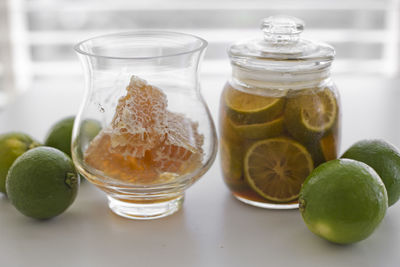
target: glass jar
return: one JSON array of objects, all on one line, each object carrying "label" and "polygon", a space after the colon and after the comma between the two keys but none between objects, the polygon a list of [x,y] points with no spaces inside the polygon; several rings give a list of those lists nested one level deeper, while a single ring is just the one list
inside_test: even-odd
[{"label": "glass jar", "polygon": [[299,38],[305,24],[297,18],[286,16],[274,16],[262,20],[263,38],[238,42],[229,47],[228,52],[232,67],[232,76],[225,86],[221,96],[219,125],[220,133],[220,155],[223,179],[236,198],[248,204],[264,208],[287,209],[298,207],[298,196],[303,182],[313,169],[324,162],[337,158],[340,142],[340,106],[338,92],[330,77],[330,67],[335,55],[334,49],[326,44]]},{"label": "glass jar", "polygon": [[209,110],[200,93],[199,65],[207,45],[206,41],[196,36],[180,33],[160,31],[136,31],[125,33],[104,35],[80,42],[75,47],[83,65],[86,83],[86,93],[79,112],[75,120],[72,141],[72,156],[76,167],[83,176],[106,193],[110,209],[118,215],[132,219],[154,219],[169,215],[177,211],[182,205],[186,189],[197,181],[209,169],[215,158],[217,147],[216,131]]}]

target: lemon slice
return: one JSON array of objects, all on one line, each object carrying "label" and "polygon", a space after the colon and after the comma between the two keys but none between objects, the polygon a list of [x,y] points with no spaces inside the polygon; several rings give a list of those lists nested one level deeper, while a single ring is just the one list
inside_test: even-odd
[{"label": "lemon slice", "polygon": [[300,144],[290,139],[284,138],[271,138],[254,143],[247,151],[244,162],[245,176],[250,186],[261,196],[271,201],[280,202],[287,202],[295,199],[298,197],[302,184],[313,168],[313,162],[310,153]]},{"label": "lemon slice", "polygon": [[304,142],[308,142],[315,138],[319,138],[325,135],[325,133],[331,129],[338,117],[338,107],[335,95],[329,88],[327,88],[318,92],[314,93],[310,89],[309,93],[305,92],[289,99],[288,99],[284,114],[285,119],[285,123],[289,132],[299,141]]},{"label": "lemon slice", "polygon": [[251,124],[239,125],[231,121],[232,127],[237,134],[241,137],[248,139],[263,139],[280,136],[284,130],[284,121],[283,116],[280,117],[273,120],[263,123]]},{"label": "lemon slice", "polygon": [[227,107],[227,112],[232,121],[239,124],[247,124],[260,123],[268,121],[276,117],[283,112],[284,104],[284,98],[272,97],[268,97],[250,94],[234,89],[231,87],[226,87],[224,94],[225,103]]},{"label": "lemon slice", "polygon": [[313,131],[318,132],[325,131],[331,128],[336,118],[337,112],[337,106],[336,99],[332,91],[326,89],[312,96],[307,100],[308,104],[301,108],[301,115],[302,123],[309,129]]}]

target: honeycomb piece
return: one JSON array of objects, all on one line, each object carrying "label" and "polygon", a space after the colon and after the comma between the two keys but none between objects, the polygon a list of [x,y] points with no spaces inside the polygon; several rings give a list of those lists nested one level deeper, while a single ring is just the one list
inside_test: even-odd
[{"label": "honeycomb piece", "polygon": [[203,136],[198,133],[198,125],[189,119],[184,117],[184,115],[170,112],[167,113],[168,119],[167,118],[168,124],[166,131],[166,138],[162,143],[151,151],[153,160],[155,164],[161,171],[181,173],[187,171],[195,163],[200,164],[202,152]]},{"label": "honeycomb piece", "polygon": [[167,124],[166,112],[167,104],[167,99],[165,94],[158,88],[148,84],[143,80],[136,76],[132,76],[128,87],[126,88],[127,94],[119,99],[117,106],[116,111],[111,123],[111,145],[114,152],[128,156],[139,157],[143,157],[146,151],[152,149],[164,135]]},{"label": "honeycomb piece", "polygon": [[89,145],[85,152],[85,162],[95,168],[114,178],[134,183],[147,184],[166,182],[192,171],[200,167],[203,155],[203,136],[198,131],[198,125],[182,114],[167,111],[167,99],[165,94],[158,88],[135,76],[132,76],[126,95],[119,99],[114,116],[109,126],[101,131]]}]

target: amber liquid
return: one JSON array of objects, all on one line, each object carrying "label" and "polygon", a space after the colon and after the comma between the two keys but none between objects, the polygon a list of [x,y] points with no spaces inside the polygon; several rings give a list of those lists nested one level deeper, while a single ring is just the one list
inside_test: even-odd
[{"label": "amber liquid", "polygon": [[[282,96],[259,96],[254,95],[254,97],[266,97],[280,99],[281,106],[270,112],[266,111],[264,117],[260,117],[263,113],[262,111],[255,114],[241,114],[232,109],[227,103],[227,95],[236,95],[236,102],[241,100],[249,102],[249,92],[233,87],[227,83],[221,96],[219,125],[220,135],[220,155],[223,178],[226,184],[234,195],[240,198],[260,203],[278,204],[297,204],[297,199],[284,202],[271,201],[262,196],[254,190],[249,184],[246,178],[244,163],[247,151],[251,145],[262,140],[266,140],[270,138],[283,138],[293,140],[301,144],[308,151],[312,158],[314,168],[327,161],[337,158],[339,146],[340,113],[337,93],[333,85],[316,88],[309,88],[298,90],[289,90]],[[334,120],[330,127],[320,131],[315,132],[310,135],[308,131],[297,126],[293,121],[300,117],[301,113],[307,117],[307,111],[317,117],[315,121],[321,125],[327,121],[324,106],[326,100],[323,91],[328,90],[328,95],[333,96],[335,113]],[[261,129],[255,124],[262,124],[276,120],[282,120],[282,123],[270,128]],[[305,180],[306,176],[301,178]],[[294,125],[296,129],[292,129]]]}]

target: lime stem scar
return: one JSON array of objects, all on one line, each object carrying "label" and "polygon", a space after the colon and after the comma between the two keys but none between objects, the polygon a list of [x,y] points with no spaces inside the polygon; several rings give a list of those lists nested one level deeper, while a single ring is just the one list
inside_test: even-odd
[{"label": "lime stem scar", "polygon": [[64,181],[66,185],[70,188],[74,188],[73,187],[77,182],[77,177],[74,173],[70,172],[66,173],[65,181]]},{"label": "lime stem scar", "polygon": [[299,202],[299,209],[302,213],[305,209],[306,205],[306,201],[304,199],[300,199]]}]

